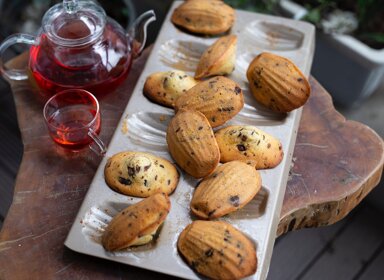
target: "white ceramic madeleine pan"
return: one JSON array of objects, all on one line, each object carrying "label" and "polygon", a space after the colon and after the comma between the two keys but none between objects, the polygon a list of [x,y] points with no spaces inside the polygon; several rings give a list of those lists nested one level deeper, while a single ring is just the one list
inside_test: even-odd
[{"label": "white ceramic madeleine pan", "polygon": [[[174,111],[153,103],[144,97],[142,91],[146,77],[154,72],[180,69],[193,76],[200,54],[218,38],[199,37],[182,32],[171,23],[170,18],[173,10],[183,2],[175,1],[166,18],[150,56],[111,141],[106,156],[102,161],[96,173],[81,207],[65,242],[66,247],[78,252],[183,278],[194,279],[201,278],[183,260],[179,254],[176,245],[179,234],[192,220],[189,205],[194,189],[198,181],[180,170],[180,181],[176,190],[171,196],[171,209],[157,239],[150,244],[129,249],[116,253],[106,252],[99,242],[104,229],[115,214],[129,205],[142,200],[117,193],[106,185],[103,173],[106,160],[114,154],[126,150],[145,151],[173,161],[168,152],[165,138],[167,125]],[[242,209],[220,219],[228,222],[246,234],[255,244],[257,249],[258,267],[256,273],[248,279],[265,279],[267,275],[277,228],[299,122],[301,115],[301,108],[286,115],[276,114],[258,105],[250,93],[245,73],[250,62],[255,56],[264,51],[271,52],[289,58],[308,76],[310,71],[314,49],[314,29],[312,25],[302,22],[243,11],[236,11],[236,22],[230,32],[238,36],[236,67],[234,72],[229,77],[238,83],[243,89],[245,105],[241,112],[224,126],[232,124],[241,124],[254,125],[279,139],[283,145],[284,155],[283,161],[275,168],[267,170],[259,170],[262,177],[262,189],[252,201]]]}]

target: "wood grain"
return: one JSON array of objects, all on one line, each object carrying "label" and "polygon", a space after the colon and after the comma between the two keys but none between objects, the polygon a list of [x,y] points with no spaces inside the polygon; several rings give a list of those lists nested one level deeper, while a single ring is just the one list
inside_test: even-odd
[{"label": "wood grain", "polygon": [[[45,97],[37,97],[38,93],[27,83],[19,82],[12,84],[19,123],[24,145],[24,154],[16,182],[13,202],[0,234],[0,263],[8,265],[0,265],[0,279],[16,279],[53,278],[72,278],[115,279],[124,278],[169,279],[170,277],[152,272],[75,253],[64,247],[63,243],[101,159],[89,151],[75,155],[67,153],[55,145],[49,137],[43,121],[42,110]],[[305,227],[314,227],[333,223],[347,215],[379,181],[383,166],[384,155],[382,139],[372,130],[361,124],[344,120],[334,109],[328,94],[315,80],[311,78],[312,94],[304,110],[295,148],[293,165],[284,200],[278,234]],[[108,143],[126,105],[150,51],[148,50],[133,65],[129,78],[115,93],[101,98],[102,129],[101,138]],[[25,58],[19,58],[18,63],[25,62]]]},{"label": "wood grain", "polygon": [[285,194],[277,235],[281,235],[285,232],[306,227],[315,227],[333,224],[344,217],[379,183],[382,174],[384,159],[384,149],[383,140],[372,129],[358,122],[345,120],[345,118],[335,110],[330,96],[325,90],[315,79],[311,77],[312,94],[308,102],[304,107],[294,151],[291,171]]}]

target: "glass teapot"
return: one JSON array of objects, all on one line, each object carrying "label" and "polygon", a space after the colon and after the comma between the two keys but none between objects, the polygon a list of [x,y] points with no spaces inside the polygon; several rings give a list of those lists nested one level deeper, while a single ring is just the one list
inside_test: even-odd
[{"label": "glass teapot", "polygon": [[[81,88],[98,95],[113,91],[127,76],[133,59],[139,55],[144,47],[146,39],[146,31],[148,24],[156,19],[153,10],[148,11],[140,16],[135,22],[132,28],[127,32],[115,21],[107,16],[102,7],[90,0],[66,0],[50,8],[45,14],[42,20],[42,27],[37,37],[25,34],[13,34],[0,44],[0,69],[4,76],[12,80],[23,80],[28,78],[28,74],[32,75],[43,93],[51,95],[62,90],[72,88]],[[5,50],[12,45],[20,43],[31,45],[29,57],[28,69],[23,70],[17,69],[6,69],[3,60]]]}]

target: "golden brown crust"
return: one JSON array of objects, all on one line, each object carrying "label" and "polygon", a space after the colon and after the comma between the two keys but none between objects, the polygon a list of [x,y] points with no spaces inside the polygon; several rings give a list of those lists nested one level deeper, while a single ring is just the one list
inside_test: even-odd
[{"label": "golden brown crust", "polygon": [[181,109],[171,121],[169,124],[167,131],[167,142],[169,151],[173,158],[184,171],[196,178],[200,178],[209,174],[215,169],[219,162],[220,158],[219,148],[218,147],[211,127],[205,116],[199,112]]},{"label": "golden brown crust", "polygon": [[144,95],[149,99],[154,102],[168,107],[173,108],[176,100],[188,90],[198,83],[193,77],[186,75],[184,71],[172,70],[167,72],[158,72],[154,73],[147,77],[143,90]]},{"label": "golden brown crust", "polygon": [[221,1],[192,0],[185,1],[185,2],[175,9],[172,15],[171,20],[174,24],[194,33],[209,35],[216,35],[228,31],[232,26],[235,20],[235,12],[232,8]]},{"label": "golden brown crust", "polygon": [[220,158],[221,162],[226,162],[236,160],[240,160],[245,162],[250,161],[254,161],[256,169],[272,168],[278,165],[281,161],[283,157],[283,150],[280,141],[267,133],[253,126],[240,125],[226,127],[219,130],[215,133],[215,136],[220,149]]},{"label": "golden brown crust", "polygon": [[212,127],[220,126],[232,118],[243,108],[244,104],[243,93],[239,85],[230,79],[222,76],[218,76],[199,83],[188,91],[176,101],[175,108],[176,112],[180,109],[196,110],[204,114]]},{"label": "golden brown crust", "polygon": [[170,209],[170,201],[168,197],[165,193],[156,193],[140,202],[130,206],[117,214],[109,223],[102,237],[102,243],[104,248],[109,251],[114,251],[123,249],[137,245],[142,245],[151,241],[158,228],[164,221]]},{"label": "golden brown crust", "polygon": [[304,75],[294,63],[288,59],[271,53],[260,53],[250,64],[247,71],[247,77],[252,92],[257,101],[274,111],[281,112],[289,112],[304,105],[308,99],[310,94],[310,86],[308,81]]},{"label": "golden brown crust", "polygon": [[201,79],[206,78],[212,76],[222,75],[226,75],[232,73],[235,68],[236,53],[237,35],[230,35],[223,37],[219,38],[216,42],[205,50],[200,59],[195,74],[195,79]]},{"label": "golden brown crust", "polygon": [[257,194],[261,187],[261,178],[258,171],[253,167],[243,162],[237,161],[233,161],[224,164],[217,167],[214,172],[200,182],[193,195],[191,202],[191,209],[194,214],[200,218],[205,219],[214,219],[235,211],[245,206]]},{"label": "golden brown crust", "polygon": [[166,160],[148,153],[140,152],[126,151],[113,155],[107,162],[104,172],[106,183],[113,189],[123,194],[140,197],[147,197],[159,191],[170,194],[174,191],[178,183],[179,175],[175,166]]},{"label": "golden brown crust", "polygon": [[241,232],[226,222],[218,221],[194,221],[185,228],[179,237],[177,245],[179,251],[189,265],[195,270],[203,275],[213,279],[239,279],[254,274],[257,267],[257,258],[254,244]]}]

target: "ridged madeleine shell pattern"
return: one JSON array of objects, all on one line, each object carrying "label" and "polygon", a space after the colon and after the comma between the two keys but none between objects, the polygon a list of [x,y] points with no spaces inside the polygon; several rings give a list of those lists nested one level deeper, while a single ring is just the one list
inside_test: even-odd
[{"label": "ridged madeleine shell pattern", "polygon": [[219,34],[225,32],[231,28],[235,20],[235,13],[232,8],[221,1],[192,0],[194,1],[186,1],[174,10],[171,20],[174,24],[183,28],[193,33],[212,35]]},{"label": "ridged madeleine shell pattern", "polygon": [[249,82],[250,88],[256,100],[273,111],[282,112],[289,112],[302,106],[303,106],[308,99],[310,94],[310,86],[308,81],[304,75],[294,63],[288,59],[271,53],[260,53],[250,64],[247,71],[247,78]]},{"label": "ridged madeleine shell pattern", "polygon": [[109,187],[121,193],[128,195],[140,197],[147,197],[159,191],[161,191],[167,194],[171,194],[177,186],[179,179],[179,175],[175,166],[167,160],[148,153],[132,151],[128,151],[115,154],[107,161],[104,171],[105,180]]},{"label": "ridged madeleine shell pattern", "polygon": [[244,106],[244,100],[242,91],[239,85],[230,79],[222,76],[218,76],[199,83],[189,90],[176,101],[175,108],[176,112],[181,109],[195,110],[203,113],[208,120],[211,126],[214,127],[220,126],[235,116]]},{"label": "ridged madeleine shell pattern", "polygon": [[201,181],[195,191],[191,203],[191,209],[194,214],[200,218],[205,219],[214,219],[235,211],[241,208],[251,201],[260,189],[261,187],[261,178],[258,171],[253,167],[243,162],[237,161],[232,161],[219,166],[215,170],[215,171]]},{"label": "ridged madeleine shell pattern", "polygon": [[226,222],[218,221],[194,221],[186,227],[179,237],[177,246],[179,251],[190,266],[195,270],[203,275],[213,279],[239,279],[254,274],[257,266],[257,258],[254,244],[241,232]]},{"label": "ridged madeleine shell pattern", "polygon": [[204,52],[201,57],[195,73],[195,78],[198,79],[206,78],[211,76],[224,75],[230,74],[235,70],[236,54],[237,35],[228,35],[220,38],[213,44],[208,48]]},{"label": "ridged madeleine shell pattern", "polygon": [[104,248],[109,251],[121,250],[134,245],[142,245],[151,241],[155,233],[159,227],[164,221],[170,209],[170,201],[167,195],[163,193],[157,193],[139,202],[126,208],[115,216],[108,225],[102,237],[102,243]]},{"label": "ridged madeleine shell pattern", "polygon": [[211,173],[219,163],[220,157],[219,149],[211,127],[205,116],[199,112],[181,109],[170,122],[167,131],[167,142],[169,151],[172,157],[185,172],[196,178],[201,178]]},{"label": "ridged madeleine shell pattern", "polygon": [[235,160],[240,160],[245,162],[250,160],[254,161],[257,169],[272,168],[278,165],[281,161],[283,157],[283,151],[282,146],[279,140],[265,132],[253,126],[243,125],[236,125],[232,126],[229,126],[219,130],[215,134],[216,140],[219,146],[221,155],[220,158],[221,162],[227,162]]}]

